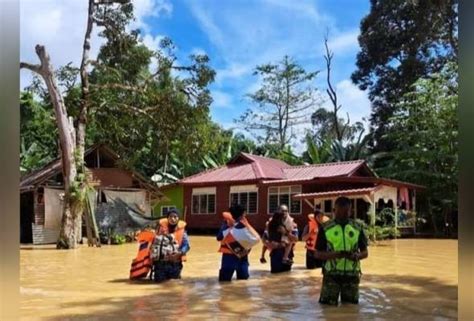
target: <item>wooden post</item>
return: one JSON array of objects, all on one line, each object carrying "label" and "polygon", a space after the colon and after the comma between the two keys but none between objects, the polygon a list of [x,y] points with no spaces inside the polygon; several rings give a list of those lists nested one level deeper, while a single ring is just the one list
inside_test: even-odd
[{"label": "wooden post", "polygon": [[371,203],[370,207],[371,217],[371,225],[373,228],[373,238],[375,242],[376,240],[376,234],[375,230],[376,214],[375,200],[375,196],[373,193],[371,196]]}]

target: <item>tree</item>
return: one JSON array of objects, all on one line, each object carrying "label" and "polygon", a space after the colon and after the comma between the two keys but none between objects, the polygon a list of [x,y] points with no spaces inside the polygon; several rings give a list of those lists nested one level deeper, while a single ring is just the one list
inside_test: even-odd
[{"label": "tree", "polygon": [[371,122],[373,137],[372,146],[374,152],[389,151],[394,148],[393,143],[387,136],[389,119],[396,111],[397,103],[404,94],[411,91],[411,86],[421,77],[425,77],[434,72],[438,72],[447,61],[456,61],[458,48],[458,0],[405,1],[371,0],[371,7],[370,12],[361,22],[359,41],[361,49],[357,56],[357,69],[352,75],[353,82],[363,90],[369,89],[369,98],[372,104]]},{"label": "tree", "polygon": [[76,174],[77,175],[75,140],[75,130],[73,125],[72,118],[68,118],[67,110],[63,98],[62,94],[58,88],[54,74],[54,70],[50,62],[50,58],[44,46],[36,45],[35,50],[40,60],[40,65],[34,65],[22,62],[20,64],[20,68],[26,68],[40,75],[46,84],[51,101],[53,105],[59,133],[59,138],[61,150],[61,157],[65,191],[63,212],[61,228],[58,244],[58,248],[72,248],[76,247],[76,241],[78,236],[76,234],[76,225],[78,213],[79,198],[75,196],[77,192]]},{"label": "tree", "polygon": [[31,92],[22,92],[20,98],[20,131],[21,135],[20,140],[20,169],[22,173],[27,173],[44,165],[53,160],[59,149],[57,138],[58,130],[54,120],[54,111],[51,106],[41,103],[35,100]]},{"label": "tree", "polygon": [[418,184],[426,186],[427,190],[424,194],[426,199],[424,210],[430,214],[433,227],[436,233],[444,223],[443,219],[449,218],[457,209],[458,155],[458,124],[457,117],[458,83],[457,64],[449,63],[438,73],[418,80],[412,87],[412,91],[406,94],[397,106],[397,113],[390,119],[389,128],[389,138],[395,143],[395,151],[391,152],[392,159],[385,168],[380,169],[380,174],[402,180],[408,180]]},{"label": "tree", "polygon": [[326,51],[324,56],[326,63],[327,76],[326,77],[327,87],[326,92],[333,108],[329,110],[322,108],[317,109],[311,116],[311,120],[313,127],[312,133],[308,132],[305,139],[307,149],[302,158],[307,162],[313,164],[335,161],[345,161],[358,159],[367,156],[367,144],[371,135],[364,135],[365,130],[362,122],[357,122],[351,125],[349,114],[347,114],[347,121],[337,115],[342,107],[338,100],[337,92],[333,85],[331,80],[332,62],[334,54],[329,48],[328,43],[328,36],[326,35],[324,41]]},{"label": "tree", "polygon": [[315,88],[309,84],[316,76],[319,72],[308,72],[286,55],[278,64],[266,64],[255,67],[254,75],[262,76],[262,83],[261,88],[254,93],[247,95],[255,106],[254,110],[249,108],[237,121],[246,129],[250,131],[257,137],[259,141],[272,144],[276,144],[283,150],[295,137],[294,131],[296,126],[310,122],[309,113],[321,104]]}]

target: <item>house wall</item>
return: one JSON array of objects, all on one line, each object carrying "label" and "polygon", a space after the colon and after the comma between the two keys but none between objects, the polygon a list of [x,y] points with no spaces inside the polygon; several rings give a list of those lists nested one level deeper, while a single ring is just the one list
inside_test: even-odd
[{"label": "house wall", "polygon": [[[184,191],[182,186],[175,186],[160,190],[165,196],[165,197],[169,199],[168,201],[161,201],[155,204],[153,214],[153,216],[157,217],[161,216],[162,210],[162,206],[174,206],[178,209],[181,214],[182,219],[184,215],[184,194],[183,196]],[[188,206],[186,215],[190,213],[190,209]]]},{"label": "house wall", "polygon": [[[222,223],[222,212],[227,211],[229,207],[229,200],[230,184],[220,184],[216,185],[198,186],[201,187],[216,187],[216,214],[192,214],[191,210],[192,206],[192,192],[193,186],[183,186],[184,204],[187,209],[186,221],[189,229],[196,230],[200,230],[219,229]],[[369,187],[372,184],[362,184],[358,183],[354,184],[336,183],[322,185],[318,185],[313,182],[304,184],[298,183],[281,183],[269,185],[267,184],[264,185],[260,182],[252,182],[258,186],[258,214],[247,215],[248,220],[257,231],[262,232],[268,219],[272,216],[268,214],[268,188],[275,186],[281,186],[302,185],[302,193],[308,193],[333,190],[338,189],[343,189]],[[297,224],[301,234],[304,227],[307,223],[307,215],[313,212],[313,208],[305,201],[301,201],[301,214],[291,214]],[[237,185],[253,184],[248,182],[244,183],[231,184]]]},{"label": "house wall", "polygon": [[121,169],[115,168],[93,168],[89,170],[93,173],[92,174],[93,180],[100,182],[100,186],[103,187],[112,186],[125,188],[134,186],[132,174],[129,172]]}]

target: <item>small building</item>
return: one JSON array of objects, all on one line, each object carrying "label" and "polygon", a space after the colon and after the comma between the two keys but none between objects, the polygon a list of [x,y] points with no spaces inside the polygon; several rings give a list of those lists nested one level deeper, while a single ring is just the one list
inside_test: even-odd
[{"label": "small building", "polygon": [[[102,209],[102,212],[110,212],[114,208],[110,206],[111,200],[120,199],[124,203],[133,205],[139,219],[141,214],[145,219],[152,216],[153,205],[158,201],[163,199],[163,195],[154,184],[136,171],[123,169],[119,164],[120,157],[108,147],[102,144],[97,144],[86,150],[84,157],[87,175],[93,183],[94,190],[89,196],[96,211]],[[63,184],[62,163],[60,157],[41,168],[22,177],[20,184],[20,243],[46,244],[56,243],[59,235],[63,207],[62,200],[64,193]]]},{"label": "small building", "polygon": [[184,210],[183,201],[183,186],[175,183],[164,185],[159,187],[159,191],[164,195],[164,198],[160,201],[156,203],[154,209],[153,213],[154,217],[161,217],[166,215],[169,210],[174,209],[178,210],[181,218],[185,218],[186,214]]},{"label": "small building", "polygon": [[[352,216],[363,220],[369,224],[375,224],[376,213],[385,208],[391,208],[396,212],[400,207],[415,214],[416,204],[416,190],[422,189],[422,186],[378,177],[363,160],[312,165],[291,166],[282,161],[241,152],[224,166],[196,174],[178,181],[184,188],[184,208],[189,210],[186,219],[189,229],[198,230],[218,229],[222,222],[221,213],[227,210],[232,203],[237,202],[246,207],[249,220],[257,230],[262,231],[271,214],[282,204],[288,205],[291,215],[301,229],[307,222],[307,215],[311,213],[317,204],[326,215],[331,215],[335,199],[341,195],[349,197],[352,201]],[[397,224],[397,215],[395,215],[395,224]]]}]

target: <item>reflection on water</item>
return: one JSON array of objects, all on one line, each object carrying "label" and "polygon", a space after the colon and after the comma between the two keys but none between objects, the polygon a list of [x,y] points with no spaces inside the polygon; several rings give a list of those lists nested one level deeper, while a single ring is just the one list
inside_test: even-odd
[{"label": "reflection on water", "polygon": [[300,242],[297,247],[293,272],[277,275],[269,275],[269,265],[258,262],[260,248],[250,254],[250,267],[251,279],[244,281],[234,281],[229,284],[218,284],[217,277],[220,261],[217,243],[213,237],[190,236],[191,248],[181,279],[158,284],[146,280],[131,283],[128,279],[130,263],[136,253],[137,245],[107,246],[100,248],[83,247],[75,251],[58,251],[50,247],[22,248],[20,257],[21,261],[21,314],[23,320],[119,320],[147,321],[158,320],[322,320],[455,320],[457,316],[457,240],[397,240],[370,247],[370,257],[362,263],[363,273],[360,294],[361,298],[359,306],[322,307],[318,303],[322,277],[320,270],[309,271],[304,269],[304,246]]}]

